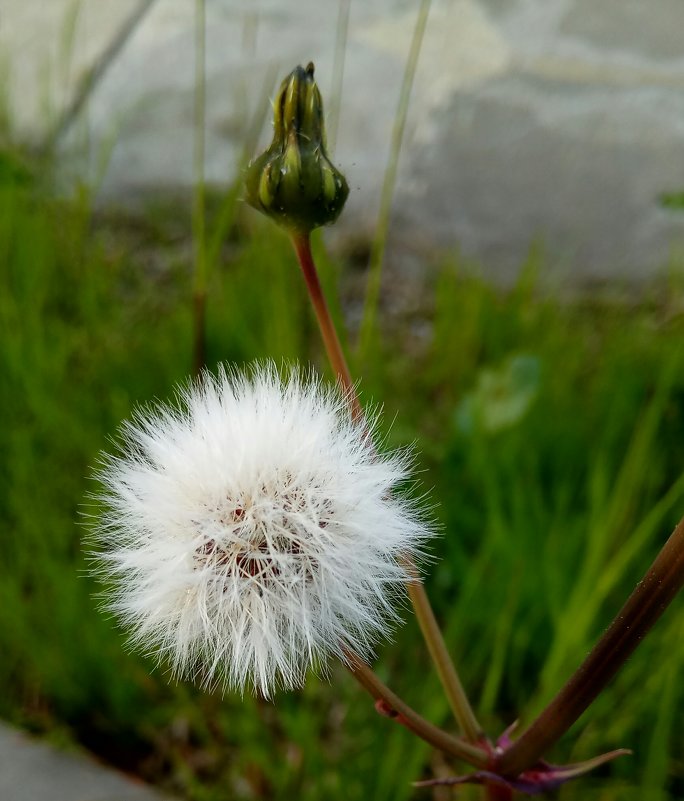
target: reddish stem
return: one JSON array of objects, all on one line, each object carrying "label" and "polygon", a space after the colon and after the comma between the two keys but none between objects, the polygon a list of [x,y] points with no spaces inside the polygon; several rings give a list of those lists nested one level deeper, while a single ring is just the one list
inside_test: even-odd
[{"label": "reddish stem", "polygon": [[361,685],[376,701],[375,708],[378,713],[399,723],[423,740],[442,752],[479,768],[487,767],[489,756],[488,750],[455,737],[430,723],[419,715],[381,681],[365,662],[354,652],[347,650],[345,654],[346,663],[351,673]]},{"label": "reddish stem", "polygon": [[513,791],[511,788],[495,783],[485,784],[485,797],[486,801],[512,801],[513,797]]},{"label": "reddish stem", "polygon": [[[479,743],[482,739],[482,730],[476,718],[448,652],[416,567],[411,560],[405,557],[404,563],[412,580],[408,582],[408,592],[425,640],[452,709],[466,739],[471,743]],[[348,366],[322,291],[310,246],[310,238],[308,233],[294,232],[292,239],[318,321],[329,359],[346,393],[353,420],[365,428],[363,413],[355,388],[352,383]]]},{"label": "reddish stem", "polygon": [[295,233],[291,237],[304,277],[320,329],[328,357],[342,387],[347,395],[354,420],[360,420],[363,416],[362,411],[330,312],[321,287],[311,250],[309,234]]},{"label": "reddish stem", "polygon": [[572,725],[596,698],[625,662],[659,618],[684,584],[684,518],[677,526],[646,574],[596,645],[578,669],[547,707],[521,736],[495,760],[494,769],[498,774],[513,777],[536,764],[543,755]]}]

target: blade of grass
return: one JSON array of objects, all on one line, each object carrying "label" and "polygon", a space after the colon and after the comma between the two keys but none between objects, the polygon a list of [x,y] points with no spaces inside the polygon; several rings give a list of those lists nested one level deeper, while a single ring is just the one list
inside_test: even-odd
[{"label": "blade of grass", "polygon": [[44,153],[50,153],[67,133],[110,66],[128,42],[152,7],[156,0],[140,0],[138,5],[125,20],[95,64],[83,75],[71,101],[62,112],[53,128],[49,131],[40,149]]},{"label": "blade of grass", "polygon": [[361,362],[366,358],[374,329],[381,284],[382,269],[391,215],[391,210],[397,176],[399,162],[410,98],[430,9],[430,0],[422,0],[417,15],[409,53],[406,64],[396,112],[393,125],[389,158],[385,171],[381,194],[376,233],[372,245],[369,263],[368,276],[363,313],[359,335],[358,352]]},{"label": "blade of grass", "polygon": [[331,99],[329,117],[327,125],[329,151],[334,152],[339,126],[345,59],[347,44],[349,20],[351,0],[338,0],[338,12],[330,94]]},{"label": "blade of grass", "polygon": [[[669,503],[656,505],[650,512],[643,524],[638,527],[626,543],[619,542],[619,548],[611,565],[606,566],[608,550],[615,545],[615,538],[628,526],[646,478],[642,465],[649,463],[657,431],[680,359],[676,358],[670,360],[662,374],[654,396],[646,408],[635,430],[609,496],[600,502],[600,511],[595,512],[595,523],[588,537],[588,548],[573,591],[559,623],[559,630],[565,634],[555,640],[553,649],[546,660],[541,679],[542,692],[555,685],[568,660],[568,656],[581,645],[602,602],[615,582],[630,565],[630,558],[637,544],[642,542],[645,536],[653,533],[682,491],[678,481],[668,493]],[[609,582],[606,572],[612,577]]]},{"label": "blade of grass", "polygon": [[193,161],[194,177],[194,187],[192,221],[193,253],[194,258],[193,269],[193,373],[197,376],[206,365],[206,321],[207,271],[207,249],[205,225],[205,146],[206,124],[206,17],[205,0],[195,0],[195,77],[194,100],[194,157]]}]

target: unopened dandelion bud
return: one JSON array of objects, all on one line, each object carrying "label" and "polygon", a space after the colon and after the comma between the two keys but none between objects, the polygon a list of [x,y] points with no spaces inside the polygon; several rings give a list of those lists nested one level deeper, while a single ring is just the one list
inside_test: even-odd
[{"label": "unopened dandelion bud", "polygon": [[299,233],[307,233],[319,226],[333,223],[340,214],[349,192],[347,181],[330,161],[327,154],[322,97],[314,79],[314,67],[311,63],[305,68],[298,66],[283,81],[274,105],[274,134],[272,143],[266,151],[250,163],[245,175],[246,201],[255,208],[265,213],[286,228]]}]

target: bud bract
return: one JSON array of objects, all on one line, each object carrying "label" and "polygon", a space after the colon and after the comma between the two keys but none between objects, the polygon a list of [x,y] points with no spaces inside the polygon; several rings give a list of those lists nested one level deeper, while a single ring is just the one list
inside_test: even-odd
[{"label": "bud bract", "polygon": [[274,106],[274,138],[268,149],[248,165],[245,178],[246,199],[249,204],[273,218],[276,222],[293,231],[306,234],[316,227],[334,222],[340,214],[349,192],[348,185],[344,177],[333,165],[327,157],[322,97],[314,79],[314,65],[310,62],[305,69],[299,65],[282,82]]}]

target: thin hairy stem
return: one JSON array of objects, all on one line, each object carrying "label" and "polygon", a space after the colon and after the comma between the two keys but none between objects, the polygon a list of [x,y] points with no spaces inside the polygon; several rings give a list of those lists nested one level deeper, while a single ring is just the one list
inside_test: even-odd
[{"label": "thin hairy stem", "polygon": [[475,715],[448,651],[441,631],[423,585],[413,564],[407,561],[407,568],[414,576],[416,580],[408,583],[407,588],[418,622],[451,708],[466,740],[472,743],[481,742],[485,735]]},{"label": "thin hairy stem", "polygon": [[292,237],[293,243],[304,277],[330,363],[349,401],[354,419],[360,421],[363,417],[363,412],[355,389],[341,344],[321,286],[312,253],[309,234],[294,233]]},{"label": "thin hairy stem", "polygon": [[483,798],[487,801],[512,801],[513,797],[513,791],[509,788],[493,782],[492,783],[486,784],[483,789]]},{"label": "thin hairy stem", "polygon": [[[443,637],[414,564],[406,559],[406,566],[415,580],[408,582],[408,590],[421,630],[454,714],[466,739],[471,742],[477,742],[482,739],[482,731],[475,717],[453,663],[449,656]],[[347,395],[354,419],[363,422],[363,413],[337,333],[322,290],[313,258],[308,234],[295,233],[292,237],[293,242],[317,318],[330,363]]]},{"label": "thin hairy stem", "polygon": [[684,584],[684,518],[677,526],[646,574],[591,652],[554,699],[514,744],[500,755],[495,763],[495,769],[500,775],[516,776],[536,763],[542,756],[570,727],[590,705],[622,666],[663,613]]},{"label": "thin hairy stem", "polygon": [[376,709],[382,714],[400,723],[416,735],[440,751],[482,769],[488,764],[489,756],[485,750],[457,738],[440,729],[424,719],[383,683],[365,662],[355,653],[348,651],[345,655],[350,672],[376,701]]}]

